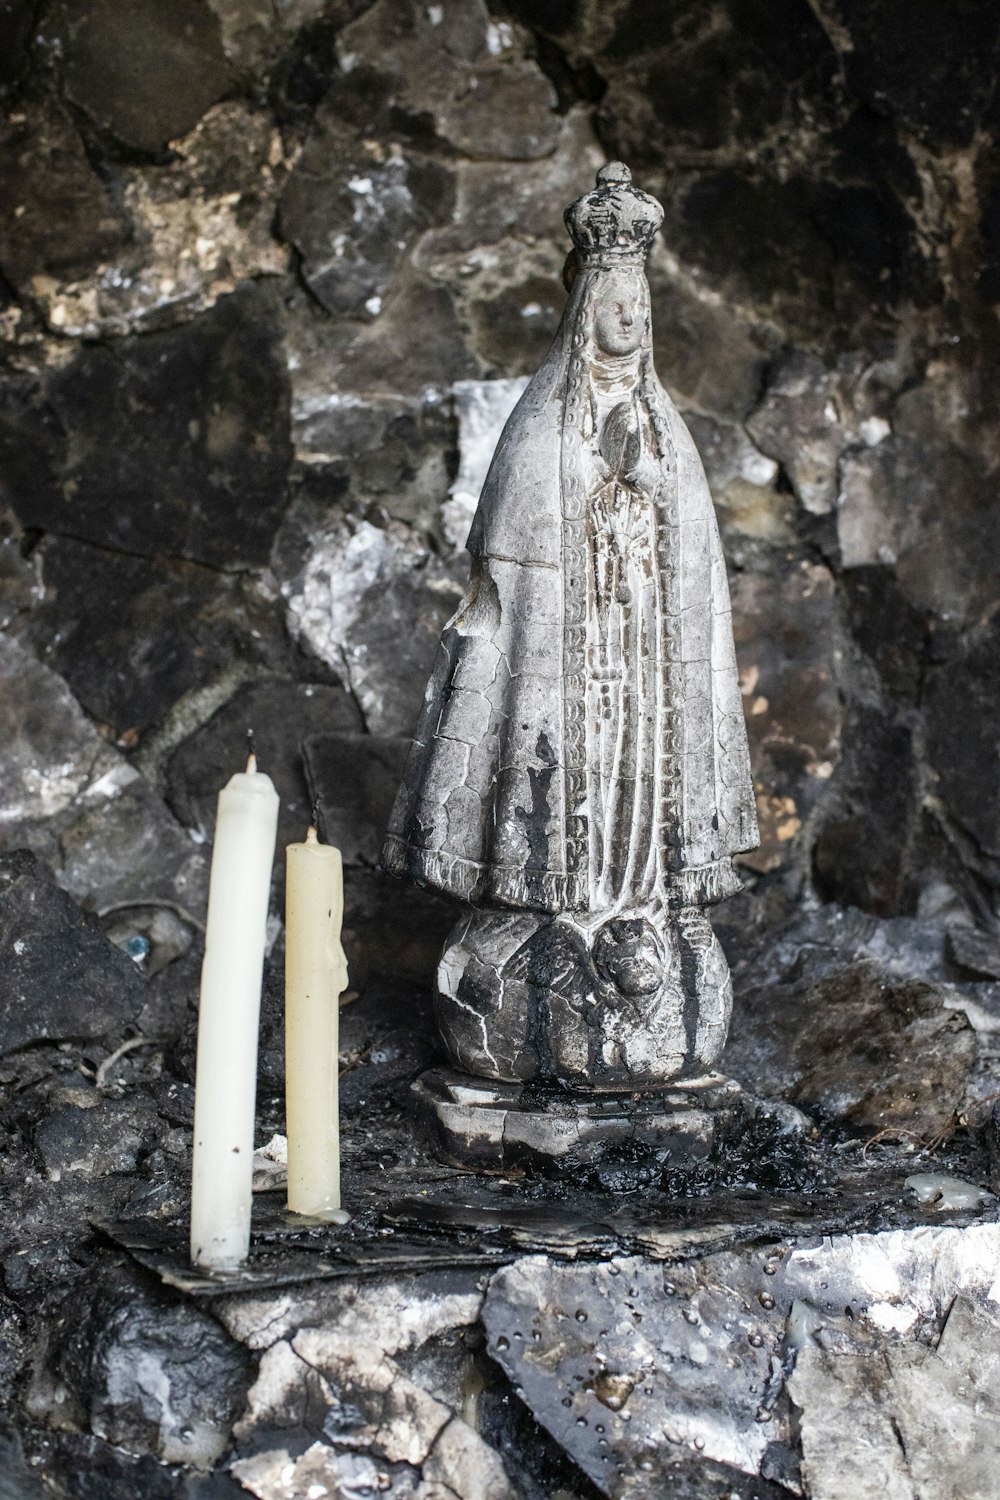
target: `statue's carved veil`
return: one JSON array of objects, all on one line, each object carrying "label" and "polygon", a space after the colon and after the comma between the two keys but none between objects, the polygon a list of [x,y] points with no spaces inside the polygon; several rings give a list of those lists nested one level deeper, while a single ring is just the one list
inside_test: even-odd
[{"label": "statue's carved veil", "polygon": [[756,845],[756,821],[730,623],[728,590],[714,512],[698,455],[654,368],[644,259],[663,212],[655,200],[631,187],[627,168],[611,163],[595,188],[566,211],[579,266],[553,346],[509,419],[485,482],[468,543],[473,562],[471,587],[444,635],[387,838],[384,864],[470,902],[583,913],[600,909],[600,884],[593,871],[594,767],[588,713],[588,632],[592,625],[593,564],[594,318],[603,292],[621,272],[638,283],[644,313],[635,387],[651,474],[647,479],[648,545],[657,581],[639,649],[658,740],[642,760],[646,836],[653,846],[654,879],[637,882],[633,903],[715,901],[739,888],[731,855]]}]

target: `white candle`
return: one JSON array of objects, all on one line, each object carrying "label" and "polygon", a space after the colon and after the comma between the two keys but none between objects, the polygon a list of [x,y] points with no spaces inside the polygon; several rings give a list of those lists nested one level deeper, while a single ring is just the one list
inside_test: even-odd
[{"label": "white candle", "polygon": [[285,1031],[286,1125],[288,1149],[288,1208],[303,1215],[322,1217],[340,1209],[339,1070],[339,995],[347,986],[346,962],[340,940],[343,915],[343,876],[340,850],[318,842],[315,828],[310,826],[305,842],[289,845],[286,852],[286,958]]},{"label": "white candle", "polygon": [[257,771],[253,754],[244,773],[235,774],[220,794],[211,870],[205,952],[202,970],[198,1031],[191,1214],[191,1259],[205,1269],[233,1268],[245,1262],[249,1247],[260,998],[271,878],[280,801],[269,777]]}]

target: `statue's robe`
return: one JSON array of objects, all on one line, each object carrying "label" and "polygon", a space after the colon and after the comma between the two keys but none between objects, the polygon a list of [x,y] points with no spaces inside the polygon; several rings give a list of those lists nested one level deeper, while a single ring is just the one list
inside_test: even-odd
[{"label": "statue's robe", "polygon": [[[739,890],[731,856],[758,844],[746,733],[737,675],[726,572],[711,498],[695,445],[653,369],[648,317],[633,397],[643,458],[631,503],[647,587],[639,599],[634,578],[602,621],[599,593],[609,491],[598,461],[604,432],[595,420],[592,325],[603,271],[591,268],[577,277],[551,351],[512,414],[497,445],[470,535],[471,579],[463,602],[444,632],[382,853],[384,867],[475,904],[579,913],[635,910],[657,900],[701,905]],[[608,730],[597,707],[603,692],[619,754],[608,752]],[[611,673],[600,633],[619,646]],[[611,700],[600,683],[612,679]]]}]

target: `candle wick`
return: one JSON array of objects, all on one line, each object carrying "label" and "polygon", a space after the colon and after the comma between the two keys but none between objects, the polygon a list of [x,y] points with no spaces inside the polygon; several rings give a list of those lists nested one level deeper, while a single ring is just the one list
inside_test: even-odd
[{"label": "candle wick", "polygon": [[250,727],[246,733],[248,757],[246,768],[246,772],[251,774],[257,772],[257,760],[255,750],[255,743],[254,730]]},{"label": "candle wick", "polygon": [[311,845],[318,844],[318,836],[316,827],[314,823],[311,823],[307,831],[306,842]]}]

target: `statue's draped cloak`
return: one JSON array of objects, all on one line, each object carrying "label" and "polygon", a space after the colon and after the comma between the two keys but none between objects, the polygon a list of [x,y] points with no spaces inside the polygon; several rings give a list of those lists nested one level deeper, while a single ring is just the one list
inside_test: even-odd
[{"label": "statue's draped cloak", "polygon": [[[473,565],[461,607],[445,628],[385,841],[383,866],[472,903],[551,911],[601,912],[610,904],[597,890],[589,828],[587,709],[588,489],[593,471],[588,420],[593,311],[604,271],[592,268],[578,275],[552,349],[504,428],[483,489],[468,543]],[[740,888],[730,858],[758,843],[745,725],[736,670],[727,579],[714,511],[700,459],[685,426],[654,373],[648,327],[639,362],[638,398],[655,460],[650,496],[654,509],[657,595],[655,791],[651,824],[658,897],[687,905],[714,902]],[[614,909],[628,908],[628,891],[617,890]]]}]

